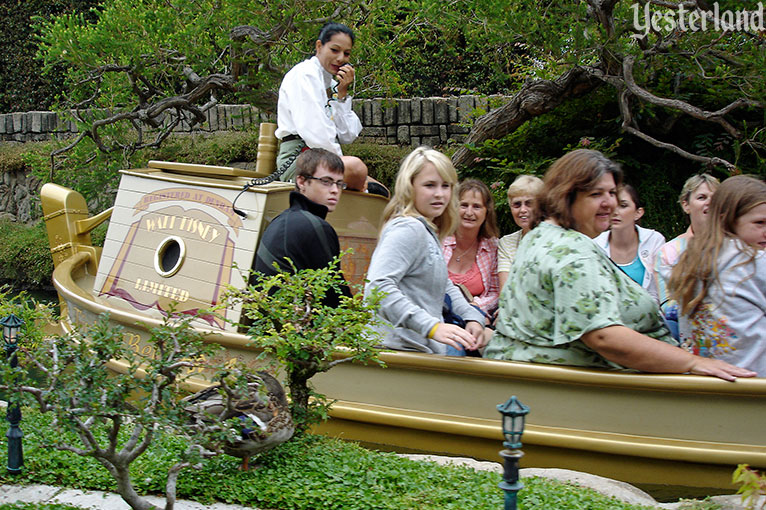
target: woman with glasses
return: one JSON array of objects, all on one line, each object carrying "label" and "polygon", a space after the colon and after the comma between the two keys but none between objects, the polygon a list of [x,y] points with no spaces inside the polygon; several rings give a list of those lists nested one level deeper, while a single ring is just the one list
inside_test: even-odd
[{"label": "woman with glasses", "polygon": [[[315,43],[315,55],[293,67],[285,76],[279,90],[277,123],[278,128],[275,134],[281,141],[277,162],[277,170],[282,171],[281,180],[292,181],[295,177],[295,158],[306,148],[322,148],[340,156],[345,166],[344,179],[350,190],[367,191],[368,167],[357,157],[343,155],[340,144],[352,143],[362,131],[362,124],[352,109],[349,87],[354,81],[355,71],[349,61],[355,38],[353,31],[344,24],[330,22],[323,26]],[[370,190],[380,192],[374,184]],[[373,180],[378,187],[386,190]]]}]

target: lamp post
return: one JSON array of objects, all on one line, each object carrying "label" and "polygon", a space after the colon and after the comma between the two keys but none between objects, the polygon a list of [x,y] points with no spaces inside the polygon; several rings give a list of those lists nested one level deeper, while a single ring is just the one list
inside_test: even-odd
[{"label": "lamp post", "polygon": [[[6,435],[8,442],[8,458],[7,471],[11,474],[20,474],[23,463],[23,453],[22,440],[23,434],[19,426],[21,419],[21,410],[19,405],[9,405],[7,409],[7,419],[10,425]],[[14,313],[0,320],[5,348],[6,356],[12,369],[18,367],[18,362],[16,351],[18,347],[19,329],[24,325],[24,321],[16,316]]]},{"label": "lamp post", "polygon": [[516,396],[512,396],[508,401],[497,406],[498,411],[502,414],[502,427],[505,440],[503,444],[507,448],[499,453],[504,461],[503,481],[498,486],[505,491],[505,510],[516,510],[517,504],[517,493],[524,486],[519,480],[519,460],[523,456],[521,438],[524,432],[525,418],[530,409],[519,401]]}]

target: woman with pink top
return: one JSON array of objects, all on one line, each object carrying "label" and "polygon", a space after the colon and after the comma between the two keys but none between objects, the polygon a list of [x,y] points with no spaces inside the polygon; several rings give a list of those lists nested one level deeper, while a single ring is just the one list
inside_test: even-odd
[{"label": "woman with pink top", "polygon": [[460,221],[456,233],[445,238],[442,244],[443,252],[450,280],[455,284],[467,290],[466,298],[489,319],[496,309],[499,295],[499,285],[497,271],[497,255],[498,233],[493,199],[487,186],[482,182],[475,179],[468,179],[460,184],[458,190],[459,217]]}]

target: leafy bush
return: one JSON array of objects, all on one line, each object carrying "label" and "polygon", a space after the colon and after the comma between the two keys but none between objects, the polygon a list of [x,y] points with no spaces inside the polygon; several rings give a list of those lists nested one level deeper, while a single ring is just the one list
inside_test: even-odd
[{"label": "leafy bush", "polygon": [[0,283],[7,283],[19,288],[49,288],[51,284],[51,275],[53,267],[46,230],[43,222],[39,221],[35,225],[28,226],[3,219],[0,223],[0,258],[3,262],[0,266]]},{"label": "leafy bush", "polygon": [[343,147],[344,154],[356,156],[363,160],[368,167],[369,175],[384,184],[391,190],[393,190],[393,186],[401,161],[412,151],[411,147],[397,145],[393,146],[362,142],[356,142]]},{"label": "leafy bush", "polygon": [[56,66],[46,73],[41,72],[42,65],[34,59],[38,46],[33,28],[32,17],[37,16],[49,17],[65,12],[87,12],[89,8],[98,5],[99,0],[26,0],[17,2],[1,2],[0,7],[0,38],[3,50],[0,54],[0,100],[0,112],[10,112],[49,109],[62,89],[64,70],[63,66]]},{"label": "leafy bush", "polygon": [[[752,510],[756,508],[759,498],[766,495],[766,473],[762,474],[751,468],[746,464],[740,464],[732,475],[732,483],[741,485],[737,493],[742,495],[742,501],[745,503],[748,510]],[[762,510],[766,508],[766,500],[758,508]]]},{"label": "leafy bush", "polygon": [[[678,204],[678,195],[686,179],[697,172],[709,171],[721,179],[728,177],[726,173],[701,166],[621,133],[617,105],[608,91],[603,90],[582,99],[574,100],[552,112],[529,121],[513,133],[501,139],[491,140],[474,147],[478,162],[472,167],[461,172],[460,178],[474,177],[489,183],[500,182],[506,191],[516,176],[525,173],[542,176],[553,161],[574,148],[588,148],[600,150],[622,165],[626,181],[635,186],[644,204],[646,212],[641,225],[660,231],[668,240],[682,233],[688,227],[688,218]],[[679,137],[707,139],[698,125],[680,123],[672,132]],[[503,198],[497,206],[498,218],[503,234],[516,229]],[[766,174],[763,162],[751,161],[747,172]],[[713,142],[710,150],[731,150]]]},{"label": "leafy bush", "polygon": [[[251,338],[251,344],[263,350],[262,359],[268,354],[274,357],[286,374],[290,393],[292,415],[298,430],[306,430],[309,426],[326,420],[331,403],[325,396],[314,391],[310,379],[318,373],[325,372],[341,362],[382,363],[377,356],[380,337],[369,330],[369,325],[377,323],[376,312],[381,295],[374,294],[366,299],[361,291],[350,297],[342,295],[341,286],[346,284],[340,269],[340,260],[349,250],[334,258],[329,266],[318,269],[302,269],[297,271],[291,260],[289,269],[280,269],[275,261],[278,272],[272,275],[251,273],[251,284],[243,289],[229,288],[221,306],[241,305],[245,324],[237,324]],[[338,295],[338,306],[330,306],[324,302],[326,295]],[[347,355],[336,360],[333,354],[342,349]]]}]

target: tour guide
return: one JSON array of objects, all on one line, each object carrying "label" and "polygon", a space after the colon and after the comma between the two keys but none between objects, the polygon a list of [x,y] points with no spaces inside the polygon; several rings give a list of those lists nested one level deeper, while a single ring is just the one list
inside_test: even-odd
[{"label": "tour guide", "polygon": [[[275,218],[265,230],[256,255],[255,270],[265,275],[274,275],[277,271],[273,265],[275,261],[282,270],[291,270],[291,265],[284,259],[289,258],[297,270],[326,268],[341,251],[337,234],[333,228],[325,219],[327,213],[335,210],[342,190],[347,186],[343,181],[344,164],[338,155],[323,149],[309,149],[300,154],[296,161],[297,170],[296,183],[297,191],[290,192],[290,207]],[[324,300],[325,305],[338,307],[339,297],[334,291],[330,290]],[[343,295],[352,296],[347,286],[343,285],[341,289]]]}]

